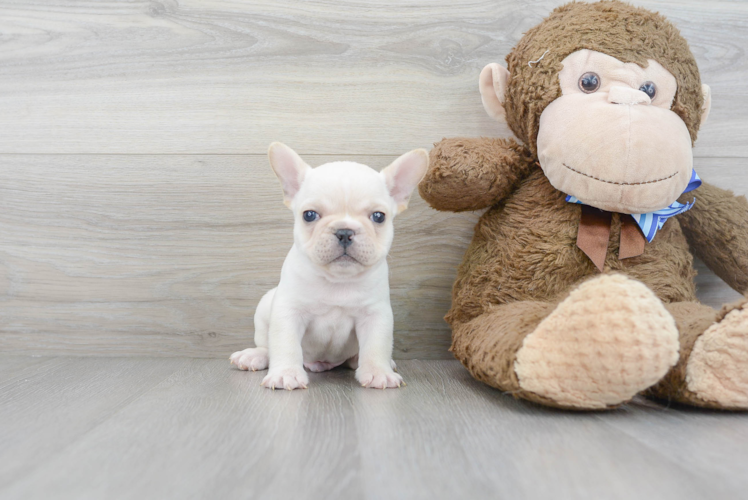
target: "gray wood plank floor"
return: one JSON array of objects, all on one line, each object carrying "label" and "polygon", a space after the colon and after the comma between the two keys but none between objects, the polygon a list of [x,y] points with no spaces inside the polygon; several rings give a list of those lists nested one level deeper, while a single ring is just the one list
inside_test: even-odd
[{"label": "gray wood plank floor", "polygon": [[6,499],[295,498],[412,498],[697,499],[743,499],[748,485],[748,419],[742,414],[669,407],[642,400],[608,413],[573,413],[556,411],[521,402],[474,381],[456,361],[400,361],[399,368],[409,385],[401,390],[376,391],[359,388],[348,369],[312,375],[309,391],[272,392],[258,386],[263,374],[233,370],[225,360],[165,358],[38,358],[1,356],[0,361],[0,498]]}]

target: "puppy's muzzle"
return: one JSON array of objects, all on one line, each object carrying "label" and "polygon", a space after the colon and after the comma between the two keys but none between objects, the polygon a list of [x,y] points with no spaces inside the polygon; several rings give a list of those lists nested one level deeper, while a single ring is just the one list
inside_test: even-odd
[{"label": "puppy's muzzle", "polygon": [[354,235],[354,231],[350,229],[340,229],[335,232],[335,234],[338,239],[339,243],[343,248],[346,248],[354,243],[352,239]]}]

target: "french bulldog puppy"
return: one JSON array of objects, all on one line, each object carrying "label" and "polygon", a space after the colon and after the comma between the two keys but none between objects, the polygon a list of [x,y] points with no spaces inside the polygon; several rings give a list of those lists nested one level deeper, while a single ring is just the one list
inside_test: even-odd
[{"label": "french bulldog puppy", "polygon": [[276,142],[269,146],[270,165],[281,182],[285,203],[294,213],[294,243],[283,264],[279,285],[265,294],[258,304],[254,318],[256,347],[236,352],[229,359],[241,370],[269,370],[261,383],[265,388],[290,390],[307,387],[309,382],[305,367],[312,372],[326,371],[345,363],[355,371],[355,377],[362,386],[379,389],[400,387],[403,382],[392,361],[393,337],[393,315],[390,303],[387,257],[393,238],[393,218],[406,208],[413,189],[426,174],[429,154],[421,148],[404,154],[380,172],[361,164],[345,161],[328,163],[312,169],[291,148]]}]

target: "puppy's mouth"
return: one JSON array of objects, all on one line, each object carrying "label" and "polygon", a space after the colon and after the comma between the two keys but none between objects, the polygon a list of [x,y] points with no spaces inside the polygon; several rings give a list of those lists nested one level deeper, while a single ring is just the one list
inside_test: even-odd
[{"label": "puppy's mouth", "polygon": [[333,264],[360,264],[360,262],[348,254],[346,253],[345,253],[340,256],[334,259],[329,263]]}]

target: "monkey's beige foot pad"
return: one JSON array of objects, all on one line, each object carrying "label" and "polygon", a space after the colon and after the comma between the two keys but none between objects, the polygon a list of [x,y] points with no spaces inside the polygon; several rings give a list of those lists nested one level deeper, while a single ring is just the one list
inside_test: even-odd
[{"label": "monkey's beige foot pad", "polygon": [[515,369],[521,388],[550,399],[562,406],[584,409],[601,409],[626,402],[639,392],[658,382],[678,360],[679,341],[675,321],[657,297],[643,284],[620,275],[604,275],[586,282],[575,290],[526,338],[517,354]]},{"label": "monkey's beige foot pad", "polygon": [[736,309],[727,314],[720,322],[713,325],[698,338],[690,355],[686,368],[686,378],[687,388],[701,399],[718,405],[727,409],[748,409],[748,303],[740,309]]}]

